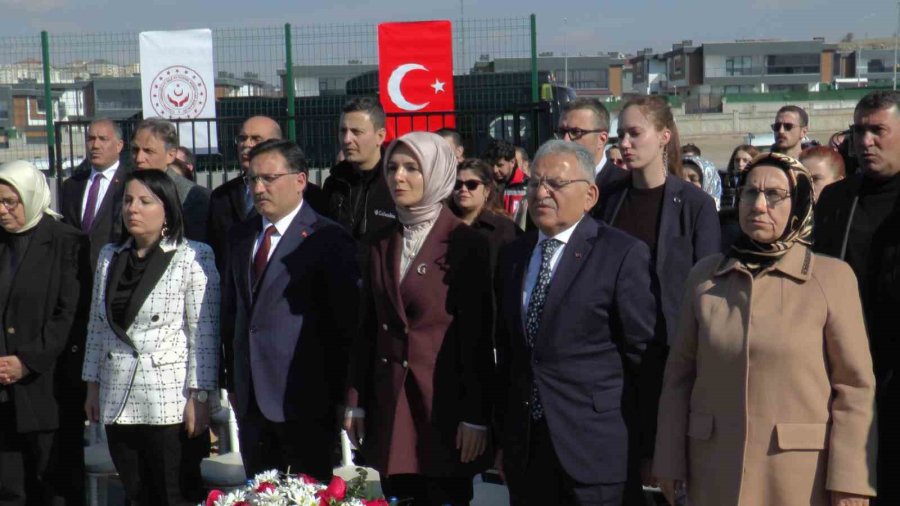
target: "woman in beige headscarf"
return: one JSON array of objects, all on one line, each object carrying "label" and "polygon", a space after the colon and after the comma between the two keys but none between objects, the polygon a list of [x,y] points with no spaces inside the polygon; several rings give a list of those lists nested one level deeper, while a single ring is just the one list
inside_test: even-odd
[{"label": "woman in beige headscarf", "polygon": [[[0,451],[0,503],[11,497],[22,504],[45,504],[57,492],[51,479],[57,471],[50,468],[50,450],[57,442],[62,406],[57,403],[55,392],[59,379],[55,377],[57,360],[68,349],[67,342],[79,303],[80,287],[79,264],[81,240],[79,231],[56,220],[58,215],[50,210],[50,191],[43,174],[27,161],[14,161],[0,165],[0,318]],[[80,402],[68,403],[77,407]]]},{"label": "woman in beige headscarf", "polygon": [[412,132],[392,142],[385,155],[385,176],[396,206],[399,223],[375,237],[366,281],[367,307],[364,328],[355,349],[345,425],[353,442],[359,445],[381,475],[384,495],[419,504],[468,504],[472,497],[472,477],[490,462],[487,427],[490,421],[493,372],[491,333],[492,315],[488,240],[454,216],[445,203],[452,191],[456,177],[456,159],[446,141],[433,133]]}]

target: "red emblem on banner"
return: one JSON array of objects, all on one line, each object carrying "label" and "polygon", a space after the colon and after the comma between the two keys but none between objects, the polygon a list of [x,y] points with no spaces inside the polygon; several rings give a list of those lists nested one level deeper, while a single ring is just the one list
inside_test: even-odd
[{"label": "red emblem on banner", "polygon": [[445,127],[455,127],[453,73],[452,40],[451,22],[447,21],[426,21],[422,22],[386,23],[378,25],[380,100],[388,117],[388,139],[411,131],[422,130],[432,131]]}]

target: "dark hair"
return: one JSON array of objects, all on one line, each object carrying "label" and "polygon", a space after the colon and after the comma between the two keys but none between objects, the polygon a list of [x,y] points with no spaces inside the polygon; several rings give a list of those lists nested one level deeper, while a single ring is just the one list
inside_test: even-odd
[{"label": "dark hair", "polygon": [[[696,161],[689,159],[683,159],[682,166],[682,171],[683,175],[688,170],[692,171],[698,174],[702,186],[704,180],[704,173],[702,167]],[[693,156],[692,154],[688,156]]]},{"label": "dark hair", "polygon": [[378,100],[372,97],[354,97],[345,103],[342,108],[342,114],[354,112],[364,112],[369,118],[376,130],[385,128],[385,115],[384,110]]},{"label": "dark hair", "polygon": [[141,121],[134,130],[134,137],[139,132],[143,130],[149,130],[153,136],[162,141],[167,151],[175,149],[179,146],[178,132],[176,127],[172,122],[159,118],[149,118]]},{"label": "dark hair", "polygon": [[176,148],[178,152],[183,154],[185,159],[183,162],[189,165],[193,166],[195,163],[195,157],[192,151],[188,148],[184,146],[179,146]]},{"label": "dark hair", "polygon": [[169,162],[168,168],[172,168],[183,177],[191,181],[195,181],[194,173],[187,164],[183,161],[175,157],[170,164]]},{"label": "dark hair", "polygon": [[688,143],[681,147],[682,152],[682,156],[688,156],[686,155],[697,156],[701,156],[702,153],[699,147],[692,143]]},{"label": "dark hair", "polygon": [[846,172],[844,160],[840,153],[836,149],[826,146],[815,146],[804,150],[799,157],[799,161],[805,165],[806,160],[814,158],[825,160],[832,169],[836,177],[844,177]]},{"label": "dark hair", "polygon": [[284,157],[291,171],[298,172],[308,173],[308,162],[301,148],[293,141],[280,139],[271,139],[262,142],[254,146],[249,153],[249,160],[266,153],[278,153]]},{"label": "dark hair", "polygon": [[481,158],[491,165],[495,164],[500,160],[506,160],[511,161],[515,160],[515,155],[516,149],[514,145],[506,141],[497,139],[497,140],[492,141],[483,154]]},{"label": "dark hair", "polygon": [[592,112],[594,117],[594,128],[603,130],[608,132],[610,125],[610,115],[607,109],[600,101],[595,98],[585,97],[578,97],[564,105],[562,112],[564,114],[574,110],[588,110]]},{"label": "dark hair", "polygon": [[894,113],[900,113],[900,91],[888,90],[876,90],[863,97],[857,104],[854,111],[854,118],[860,114],[867,114],[894,107],[898,108]]},{"label": "dark hair", "polygon": [[750,155],[751,159],[756,157],[760,153],[759,149],[754,146],[747,144],[741,144],[734,148],[728,162],[727,170],[727,174],[733,174],[736,169],[734,163],[734,159],[738,152],[739,151],[743,151]]},{"label": "dark hair", "polygon": [[680,149],[680,142],[676,124],[670,107],[665,99],[656,95],[641,95],[628,100],[621,110],[623,112],[629,107],[638,107],[654,126],[658,130],[668,129],[671,134],[669,142],[666,146],[667,164],[669,173],[677,177],[682,178],[682,163]]},{"label": "dark hair", "polygon": [[452,139],[456,146],[462,146],[463,144],[461,135],[457,129],[446,127],[435,131],[435,135],[436,134],[442,137]]},{"label": "dark hair", "polygon": [[786,105],[777,110],[776,116],[786,112],[791,112],[795,113],[799,116],[800,120],[800,127],[807,127],[809,124],[809,118],[807,112],[802,108],[798,106],[794,105]]},{"label": "dark hair", "polygon": [[[129,173],[124,182],[126,187],[131,181],[138,181],[146,187],[162,202],[165,215],[165,227],[167,231],[166,238],[180,244],[184,239],[184,229],[182,208],[174,182],[166,173],[156,170],[137,170]],[[131,235],[126,233],[122,238],[119,244],[123,244]]]},{"label": "dark hair", "polygon": [[123,132],[121,126],[110,118],[99,118],[92,121],[89,125],[88,130],[95,125],[104,124],[109,125],[112,129],[117,140],[123,140]]},{"label": "dark hair", "polygon": [[[464,170],[472,171],[490,193],[481,212],[487,211],[506,216],[501,196],[492,175],[492,167],[486,162],[480,159],[472,158],[464,160],[457,165],[457,174]],[[450,203],[451,210],[459,216],[460,213],[452,197]]]}]

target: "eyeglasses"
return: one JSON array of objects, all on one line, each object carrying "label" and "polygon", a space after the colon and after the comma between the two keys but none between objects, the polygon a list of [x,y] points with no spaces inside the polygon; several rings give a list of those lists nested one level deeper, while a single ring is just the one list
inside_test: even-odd
[{"label": "eyeglasses", "polygon": [[768,208],[773,208],[779,203],[785,200],[791,196],[789,192],[783,189],[777,188],[772,188],[760,190],[752,186],[744,186],[739,188],[739,196],[741,204],[753,205],[757,200],[761,193],[764,197]]},{"label": "eyeglasses", "polygon": [[273,174],[249,176],[244,176],[243,179],[248,188],[253,188],[257,183],[261,182],[266,187],[270,186],[283,176],[298,173],[294,171],[278,174]]},{"label": "eyeglasses", "polygon": [[591,180],[583,179],[563,180],[559,179],[540,178],[540,179],[533,178],[528,180],[527,185],[527,190],[533,192],[537,191],[540,186],[545,186],[549,191],[554,192],[559,191],[571,184],[577,182],[583,182],[591,184]]},{"label": "eyeglasses", "polygon": [[20,204],[21,200],[11,199],[4,199],[0,200],[0,204],[8,211],[12,211],[14,209]]},{"label": "eyeglasses", "polygon": [[577,140],[589,133],[598,133],[606,131],[605,129],[596,129],[586,130],[578,128],[573,128],[559,127],[555,132],[558,139],[563,139],[567,134],[572,141]]},{"label": "eyeglasses", "polygon": [[253,142],[254,144],[258,144],[266,140],[262,137],[257,135],[249,136],[244,134],[240,134],[234,137],[234,143],[239,144],[246,143],[248,140]]},{"label": "eyeglasses", "polygon": [[460,191],[464,185],[468,191],[472,192],[477,189],[480,185],[485,184],[479,180],[467,180],[463,181],[461,180],[457,180],[454,185],[454,191]]},{"label": "eyeglasses", "polygon": [[789,132],[799,125],[790,123],[776,122],[771,125],[772,132],[779,132],[783,128],[785,132]]}]

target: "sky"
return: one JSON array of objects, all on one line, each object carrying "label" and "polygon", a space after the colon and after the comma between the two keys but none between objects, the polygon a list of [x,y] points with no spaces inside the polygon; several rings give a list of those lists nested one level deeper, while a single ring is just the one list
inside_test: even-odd
[{"label": "sky", "polygon": [[614,51],[629,53],[648,46],[660,52],[669,49],[672,43],[688,38],[695,43],[770,38],[785,40],[806,40],[819,35],[834,43],[851,31],[856,38],[892,36],[897,27],[898,5],[894,0],[648,0],[610,1],[568,0],[563,2],[524,0],[496,0],[477,2],[471,0],[436,2],[432,0],[383,0],[375,3],[349,0],[288,1],[282,0],[154,0],[139,2],[132,0],[0,0],[0,44],[8,37],[35,35],[44,29],[52,33],[133,32],[147,30],[281,26],[285,21],[297,26],[316,24],[347,24],[424,19],[460,19],[461,8],[466,19],[521,17],[533,13],[537,16],[538,50],[572,55]]}]

